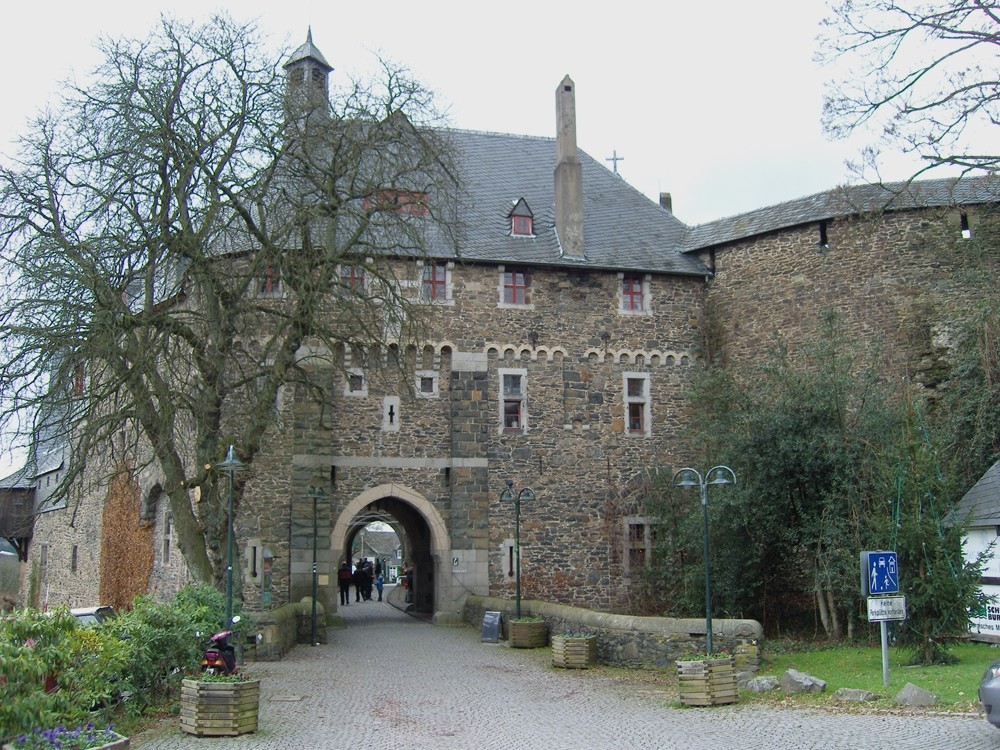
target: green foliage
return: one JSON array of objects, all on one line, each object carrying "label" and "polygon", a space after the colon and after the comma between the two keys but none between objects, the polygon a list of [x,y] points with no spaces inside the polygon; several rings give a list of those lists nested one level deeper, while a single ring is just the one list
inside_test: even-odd
[{"label": "green foliage", "polygon": [[198,671],[208,634],[218,631],[224,606],[222,594],[207,586],[187,586],[171,603],[157,603],[143,596],[136,599],[133,609],[98,627],[82,628],[66,608],[47,613],[26,609],[0,616],[0,664],[4,664],[0,679],[4,700],[0,700],[0,740],[42,729],[82,724],[97,712],[108,716],[123,706],[118,701],[127,697],[124,707],[130,712],[140,712],[164,695],[175,691],[183,674]]},{"label": "green foliage", "polygon": [[962,485],[968,487],[975,483],[1000,455],[1000,301],[988,298],[959,324],[954,336],[956,345],[951,357],[953,363],[950,375],[944,388],[943,407],[939,410],[948,438],[946,448],[951,468]]},{"label": "green foliage", "polygon": [[0,661],[4,666],[2,678],[5,698],[0,704],[0,726],[9,736],[26,733],[37,727],[54,727],[60,724],[78,724],[87,719],[90,711],[111,701],[118,678],[122,673],[126,644],[99,629],[82,629],[65,608],[46,613],[28,609],[12,612],[0,618]]},{"label": "green foliage", "polygon": [[224,608],[223,595],[208,585],[191,585],[186,587],[169,603],[157,603],[146,597],[137,597],[132,610],[124,614],[105,627],[113,630],[117,636],[132,645],[124,673],[128,681],[128,690],[142,706],[164,692],[172,690],[183,674],[197,670],[207,642],[207,636],[219,630],[222,620],[220,615]]},{"label": "green foliage", "polygon": [[[691,395],[704,467],[722,463],[736,470],[737,485],[710,489],[709,514],[712,554],[713,610],[732,616],[758,618],[774,632],[815,607],[827,632],[839,638],[858,610],[857,552],[870,536],[866,523],[870,501],[869,469],[874,448],[894,418],[875,376],[876,369],[851,346],[835,315],[827,314],[815,342],[793,359],[780,340],[762,364],[741,372],[711,368],[697,378]],[[701,508],[690,494],[672,487],[667,476],[658,478],[658,496],[652,503],[661,526],[655,558],[663,562],[652,574],[671,597],[670,613],[702,611],[704,597]]]},{"label": "green foliage", "polygon": [[873,514],[873,521],[883,523],[879,534],[898,555],[902,593],[907,597],[908,618],[897,630],[897,643],[911,648],[911,664],[952,663],[948,646],[959,636],[967,632],[970,612],[982,605],[979,586],[983,560],[965,561],[961,550],[962,526],[948,524],[949,500],[960,493],[942,471],[938,460],[939,450],[923,421],[919,407],[907,399],[899,436],[886,454],[881,468],[884,487],[882,512]]}]

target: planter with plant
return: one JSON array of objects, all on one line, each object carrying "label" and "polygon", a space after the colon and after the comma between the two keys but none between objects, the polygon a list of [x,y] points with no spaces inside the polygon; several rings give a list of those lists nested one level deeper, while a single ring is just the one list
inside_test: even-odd
[{"label": "planter with plant", "polygon": [[129,738],[123,736],[114,731],[111,725],[103,729],[97,729],[92,722],[72,729],[61,726],[47,730],[36,729],[30,733],[20,735],[3,745],[3,750],[73,750],[127,750],[130,746]]},{"label": "planter with plant", "polygon": [[596,663],[597,637],[593,634],[582,632],[570,632],[552,636],[552,663],[554,667],[576,669],[586,669]]},{"label": "planter with plant", "polygon": [[682,704],[692,706],[706,706],[733,703],[738,701],[738,688],[733,656],[726,654],[696,655],[688,659],[676,661],[679,699]]},{"label": "planter with plant", "polygon": [[181,728],[184,732],[199,736],[236,736],[256,731],[258,724],[260,681],[240,674],[226,675],[201,674],[182,681],[180,710]]},{"label": "planter with plant", "polygon": [[519,618],[511,618],[508,622],[508,628],[509,646],[516,648],[537,648],[547,646],[547,625],[544,619],[540,617],[521,617]]}]

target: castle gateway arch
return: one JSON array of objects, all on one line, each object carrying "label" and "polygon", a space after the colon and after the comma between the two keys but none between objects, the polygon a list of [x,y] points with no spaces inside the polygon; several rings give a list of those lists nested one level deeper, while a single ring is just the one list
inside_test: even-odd
[{"label": "castle gateway arch", "polygon": [[366,489],[349,501],[338,514],[331,532],[330,545],[333,556],[330,582],[336,581],[336,567],[340,561],[350,559],[353,542],[365,520],[384,520],[394,528],[402,542],[404,563],[412,564],[414,571],[413,607],[417,612],[433,614],[435,621],[450,621],[459,616],[463,595],[469,592],[468,570],[468,556],[460,551],[453,552],[450,536],[443,517],[429,500],[414,490],[401,484],[387,483]]}]

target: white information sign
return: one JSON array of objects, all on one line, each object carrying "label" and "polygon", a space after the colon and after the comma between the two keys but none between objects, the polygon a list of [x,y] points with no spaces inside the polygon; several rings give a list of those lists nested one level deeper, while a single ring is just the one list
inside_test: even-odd
[{"label": "white information sign", "polygon": [[905,596],[887,596],[883,597],[871,596],[867,598],[868,610],[868,618],[869,622],[898,621],[906,620],[907,616]]}]

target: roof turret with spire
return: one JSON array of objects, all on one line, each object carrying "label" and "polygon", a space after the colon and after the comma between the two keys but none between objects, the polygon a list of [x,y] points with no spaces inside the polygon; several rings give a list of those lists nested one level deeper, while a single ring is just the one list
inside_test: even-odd
[{"label": "roof turret with spire", "polygon": [[304,105],[309,110],[322,108],[324,112],[329,101],[328,78],[333,68],[312,41],[311,25],[308,29],[306,42],[293,52],[283,67],[287,76],[287,93],[289,104]]}]

